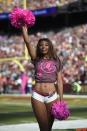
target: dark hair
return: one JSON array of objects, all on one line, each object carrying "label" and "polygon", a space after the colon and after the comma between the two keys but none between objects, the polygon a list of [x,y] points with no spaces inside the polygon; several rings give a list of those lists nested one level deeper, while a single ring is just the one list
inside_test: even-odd
[{"label": "dark hair", "polygon": [[42,41],[46,41],[48,44],[49,48],[48,52],[49,58],[57,59],[57,56],[56,51],[55,51],[52,43],[51,40],[50,40],[47,38],[43,38],[39,40],[37,45],[36,52],[37,59],[39,59],[43,57],[41,51],[40,53],[40,48],[39,47]]}]

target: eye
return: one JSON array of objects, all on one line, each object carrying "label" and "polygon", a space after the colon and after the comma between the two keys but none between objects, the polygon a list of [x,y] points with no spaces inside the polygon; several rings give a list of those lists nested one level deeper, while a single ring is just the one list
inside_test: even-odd
[{"label": "eye", "polygon": [[42,44],[41,42],[39,46],[42,47],[48,47],[49,46],[48,42],[43,41]]},{"label": "eye", "polygon": [[45,46],[49,46],[47,42],[45,45]]}]

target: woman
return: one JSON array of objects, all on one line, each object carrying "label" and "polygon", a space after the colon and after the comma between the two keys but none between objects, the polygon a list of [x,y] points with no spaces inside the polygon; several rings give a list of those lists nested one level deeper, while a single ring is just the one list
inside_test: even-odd
[{"label": "woman", "polygon": [[61,63],[55,52],[51,41],[47,38],[40,39],[38,43],[36,48],[32,47],[32,46],[29,42],[29,38],[27,29],[26,27],[22,27],[23,37],[27,47],[29,53],[34,64],[35,70],[35,79],[36,83],[34,89],[32,90],[32,94],[31,101],[33,109],[34,112],[39,125],[40,131],[51,131],[54,120],[54,119],[50,112],[52,103],[58,99],[58,95],[57,95],[59,92],[59,98],[61,102],[63,98],[63,86],[61,72]]}]

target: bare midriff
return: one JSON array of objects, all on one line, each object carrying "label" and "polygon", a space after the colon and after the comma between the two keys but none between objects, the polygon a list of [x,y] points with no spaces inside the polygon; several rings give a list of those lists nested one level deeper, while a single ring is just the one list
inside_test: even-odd
[{"label": "bare midriff", "polygon": [[44,94],[45,93],[52,94],[50,93],[56,92],[55,84],[53,83],[36,83],[34,89],[39,92]]}]

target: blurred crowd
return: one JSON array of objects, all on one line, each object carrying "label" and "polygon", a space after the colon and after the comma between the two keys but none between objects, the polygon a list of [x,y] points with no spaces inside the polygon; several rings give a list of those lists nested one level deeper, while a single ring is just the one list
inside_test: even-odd
[{"label": "blurred crowd", "polygon": [[[44,8],[48,7],[57,6],[62,6],[69,3],[76,1],[78,0],[25,0],[26,2],[26,4],[27,8],[32,10]],[[0,12],[10,12],[15,5],[17,6],[24,7],[25,3],[24,0],[0,0]]]},{"label": "blurred crowd", "polygon": [[[51,40],[52,40],[54,46],[56,50],[58,55],[60,58],[62,62],[63,68],[63,82],[66,84],[70,84],[74,82],[78,82],[80,84],[87,84],[87,25],[83,25],[72,28],[66,28],[60,31],[39,32],[38,32],[34,34],[30,34],[30,41],[32,45],[32,46],[36,46],[38,40],[43,37],[47,37]],[[21,89],[25,88],[24,87],[22,88],[22,84],[21,75],[24,74],[28,79],[26,77],[25,81],[26,88],[25,93],[27,92],[28,94],[31,90],[31,88],[34,84],[34,70],[33,65],[30,60],[31,59],[20,60],[21,66],[16,62],[13,59],[9,62],[4,61],[4,59],[2,58],[18,57],[22,55],[23,57],[24,53],[24,42],[22,36],[9,36],[11,37],[5,36],[0,36],[0,61],[3,61],[1,62],[0,63],[0,86],[1,92],[10,92],[5,88],[7,84],[8,85],[11,93],[12,88],[13,89],[15,90],[19,88],[19,93],[24,93],[23,90],[20,90]]]},{"label": "blurred crowd", "polygon": [[0,58],[4,57],[2,58],[10,57],[14,57],[15,56],[15,52],[16,52],[16,56],[22,56],[24,54],[24,50],[22,49],[24,49],[22,36],[18,37],[20,36],[15,35],[10,37],[6,36],[4,36],[0,35]]}]

